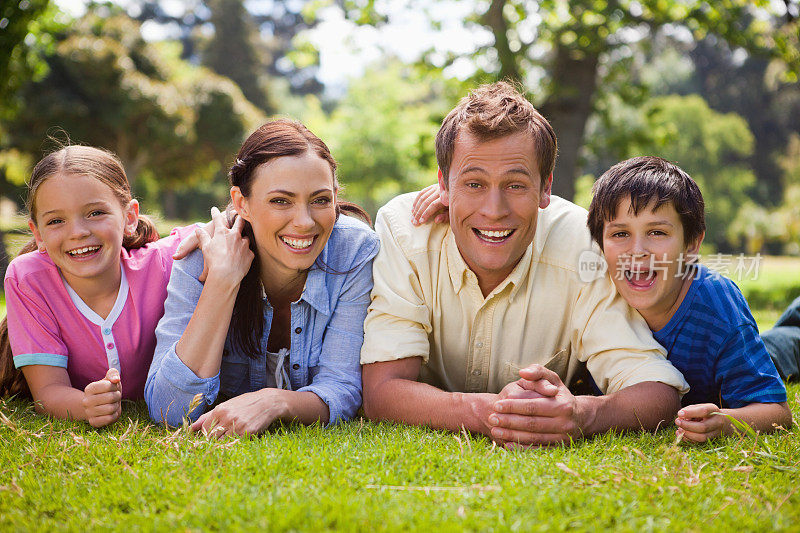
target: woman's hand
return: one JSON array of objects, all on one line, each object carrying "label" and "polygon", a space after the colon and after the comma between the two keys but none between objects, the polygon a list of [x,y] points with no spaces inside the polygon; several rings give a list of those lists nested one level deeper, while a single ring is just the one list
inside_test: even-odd
[{"label": "woman's hand", "polygon": [[218,405],[211,411],[203,414],[191,426],[192,431],[202,431],[207,435],[219,438],[226,435],[236,435],[255,434],[265,430],[275,421],[285,415],[288,411],[286,396],[287,391],[271,388],[266,388],[258,391],[242,394]]},{"label": "woman's hand", "polygon": [[420,191],[415,199],[412,209],[412,224],[419,225],[428,221],[433,218],[434,222],[449,222],[448,208],[441,203],[438,184],[433,184]]},{"label": "woman's hand", "polygon": [[212,220],[209,232],[204,228],[196,228],[195,233],[198,240],[198,247],[202,250],[204,259],[204,272],[208,273],[207,277],[234,283],[238,285],[250,269],[254,256],[249,247],[249,240],[241,234],[244,222],[242,217],[237,217],[231,228],[228,228],[226,218],[215,208],[212,212]]},{"label": "woman's hand", "polygon": [[121,413],[121,382],[120,373],[114,368],[110,368],[103,379],[88,384],[84,390],[83,405],[87,421],[94,427],[102,427],[110,424],[117,420]]}]

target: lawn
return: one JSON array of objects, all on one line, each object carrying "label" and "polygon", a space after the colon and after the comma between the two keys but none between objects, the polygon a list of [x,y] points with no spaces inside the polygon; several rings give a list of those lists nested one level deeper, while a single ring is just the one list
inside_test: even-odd
[{"label": "lawn", "polygon": [[[108,429],[95,430],[82,423],[71,423],[34,415],[30,404],[15,400],[0,402],[0,531],[94,530],[124,527],[136,530],[368,530],[514,530],[533,531],[658,530],[723,531],[800,530],[800,431],[797,427],[766,436],[724,438],[708,445],[692,446],[675,442],[674,427],[666,427],[655,434],[605,435],[562,448],[507,452],[478,437],[391,424],[374,424],[360,419],[331,429],[297,426],[279,427],[262,436],[214,441],[183,430],[151,426],[141,403],[126,403],[121,420]],[[763,264],[763,277],[742,289],[777,294],[771,286],[791,287],[800,280],[800,261],[771,257]],[[759,307],[755,313],[762,331],[770,326],[779,313],[777,305]],[[800,384],[789,386],[789,402],[796,419],[800,421]]]}]

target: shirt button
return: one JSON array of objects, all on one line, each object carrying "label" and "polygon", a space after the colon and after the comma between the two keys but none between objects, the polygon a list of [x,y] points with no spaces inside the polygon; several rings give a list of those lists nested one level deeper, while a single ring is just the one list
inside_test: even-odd
[{"label": "shirt button", "polygon": [[111,329],[109,328],[105,328],[103,331],[104,334],[107,335],[111,334]]},{"label": "shirt button", "polygon": [[296,334],[300,334],[302,332],[302,328],[300,327],[296,327],[298,328],[294,328],[296,329],[294,330]]},{"label": "shirt button", "polygon": [[483,343],[481,342],[477,342],[476,344],[477,348],[481,348],[483,347]]},{"label": "shirt button", "polygon": [[296,363],[292,365],[292,367],[294,370],[298,370],[300,369],[300,365]]},{"label": "shirt button", "polygon": [[113,343],[109,343],[106,345],[107,349],[111,350],[114,349],[114,345]]},{"label": "shirt button", "polygon": [[472,371],[472,375],[477,376],[481,375],[481,370],[477,369]]}]

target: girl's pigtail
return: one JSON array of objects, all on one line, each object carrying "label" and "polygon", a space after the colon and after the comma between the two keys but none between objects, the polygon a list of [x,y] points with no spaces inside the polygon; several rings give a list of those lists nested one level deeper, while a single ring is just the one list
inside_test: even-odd
[{"label": "girl's pigtail", "polygon": [[151,219],[145,215],[140,214],[138,220],[137,228],[132,235],[125,235],[123,239],[123,247],[127,249],[134,249],[139,248],[149,243],[159,239],[159,235],[155,225]]}]

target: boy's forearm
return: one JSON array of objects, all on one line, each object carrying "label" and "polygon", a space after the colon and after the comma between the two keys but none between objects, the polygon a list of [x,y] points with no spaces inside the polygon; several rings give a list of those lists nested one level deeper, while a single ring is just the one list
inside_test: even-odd
[{"label": "boy's forearm", "polygon": [[[753,403],[740,408],[730,409],[720,409],[721,412],[745,423],[755,430],[761,433],[769,433],[775,430],[778,425],[786,429],[790,429],[793,423],[791,412],[786,402],[779,403]],[[738,431],[735,426],[727,416],[722,434],[729,435],[736,434]]]}]

